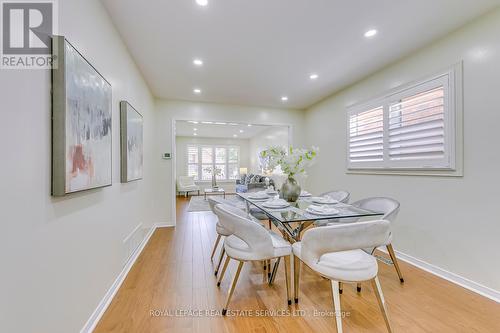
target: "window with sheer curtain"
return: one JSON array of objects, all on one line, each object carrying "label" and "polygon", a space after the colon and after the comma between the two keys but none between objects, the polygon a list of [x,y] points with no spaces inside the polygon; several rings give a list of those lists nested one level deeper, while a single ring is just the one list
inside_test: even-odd
[{"label": "window with sheer curtain", "polygon": [[347,159],[348,169],[419,170],[455,170],[455,117],[454,70],[445,73],[409,86],[404,89],[374,100],[362,105],[353,107],[348,110],[348,136]]},{"label": "window with sheer curtain", "polygon": [[188,176],[193,176],[195,180],[208,181],[212,180],[212,171],[218,169],[217,180],[233,180],[239,178],[239,147],[235,146],[205,145],[187,145],[187,152],[188,156],[187,161]]}]

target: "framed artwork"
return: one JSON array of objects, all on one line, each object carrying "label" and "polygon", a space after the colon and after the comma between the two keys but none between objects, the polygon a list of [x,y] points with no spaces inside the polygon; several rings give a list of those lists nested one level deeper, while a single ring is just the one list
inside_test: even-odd
[{"label": "framed artwork", "polygon": [[143,118],[141,114],[126,101],[121,101],[120,104],[121,151],[121,182],[124,183],[142,179],[143,175]]},{"label": "framed artwork", "polygon": [[71,193],[112,185],[112,89],[110,83],[62,36],[54,36],[52,41],[54,61],[52,73],[52,196],[63,196]]}]

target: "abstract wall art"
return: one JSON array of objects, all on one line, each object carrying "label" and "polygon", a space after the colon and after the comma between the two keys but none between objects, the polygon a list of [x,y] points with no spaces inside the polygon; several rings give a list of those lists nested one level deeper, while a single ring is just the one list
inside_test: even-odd
[{"label": "abstract wall art", "polygon": [[125,100],[120,102],[121,152],[121,182],[124,183],[136,180],[142,179],[143,175],[143,116]]},{"label": "abstract wall art", "polygon": [[62,36],[54,36],[53,41],[53,54],[55,58],[52,73],[53,90],[52,99],[52,195],[59,196],[90,189],[112,185],[112,88],[108,81]]}]

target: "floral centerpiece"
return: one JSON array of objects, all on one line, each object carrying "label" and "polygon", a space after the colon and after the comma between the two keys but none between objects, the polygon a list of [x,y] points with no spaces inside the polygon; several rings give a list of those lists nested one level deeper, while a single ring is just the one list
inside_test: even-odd
[{"label": "floral centerpiece", "polygon": [[288,147],[290,148],[274,146],[276,147],[271,147],[261,152],[260,155],[267,169],[273,170],[280,166],[283,173],[287,175],[287,180],[283,185],[281,189],[281,194],[282,198],[288,201],[293,202],[297,201],[301,193],[301,189],[295,178],[299,174],[305,174],[306,168],[312,165],[318,153],[319,149],[315,147],[308,149]]},{"label": "floral centerpiece", "polygon": [[219,168],[217,168],[207,167],[203,169],[205,172],[213,174],[212,175],[212,187],[213,189],[217,189],[218,187],[216,179],[217,176],[222,176],[222,170]]}]

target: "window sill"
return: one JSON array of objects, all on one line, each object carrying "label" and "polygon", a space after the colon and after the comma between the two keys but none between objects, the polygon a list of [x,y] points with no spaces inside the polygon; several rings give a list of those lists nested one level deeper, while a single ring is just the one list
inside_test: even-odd
[{"label": "window sill", "polygon": [[392,170],[384,169],[347,169],[345,174],[362,175],[382,175],[405,176],[421,176],[444,177],[463,177],[463,172],[460,170],[418,170],[390,169]]}]

